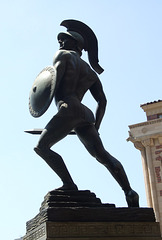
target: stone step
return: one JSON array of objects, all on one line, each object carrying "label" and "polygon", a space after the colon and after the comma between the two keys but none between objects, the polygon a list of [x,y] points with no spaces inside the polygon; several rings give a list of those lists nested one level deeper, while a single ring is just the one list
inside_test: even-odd
[{"label": "stone step", "polygon": [[111,208],[116,206],[113,204],[104,204],[100,203],[84,202],[67,202],[69,203],[65,202],[47,202],[45,203],[41,206],[40,211],[46,210],[44,209],[51,207],[49,208],[54,207],[111,207]]},{"label": "stone step", "polygon": [[[102,201],[98,198],[97,198],[95,194],[87,190],[83,191],[68,191],[54,190],[49,192],[48,192],[44,198],[44,200],[41,205],[40,210],[41,211],[49,207],[81,207],[85,206],[90,207],[101,207],[104,205],[100,202]],[[113,204],[107,204],[103,206],[111,207],[115,207],[115,205]]]}]

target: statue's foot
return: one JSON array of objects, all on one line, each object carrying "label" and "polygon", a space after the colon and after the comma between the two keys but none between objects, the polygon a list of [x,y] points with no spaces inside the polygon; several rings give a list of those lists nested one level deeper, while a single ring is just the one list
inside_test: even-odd
[{"label": "statue's foot", "polygon": [[139,196],[135,191],[131,189],[130,191],[129,189],[129,191],[125,193],[126,199],[128,206],[129,207],[139,207]]},{"label": "statue's foot", "polygon": [[69,184],[65,183],[67,184],[63,184],[63,186],[59,188],[55,189],[56,190],[60,190],[64,191],[68,190],[77,191],[78,189],[78,188],[75,184],[67,183]]}]

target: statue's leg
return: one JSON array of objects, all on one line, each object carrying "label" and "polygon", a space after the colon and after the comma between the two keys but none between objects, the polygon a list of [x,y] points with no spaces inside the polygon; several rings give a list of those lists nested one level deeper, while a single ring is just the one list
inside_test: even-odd
[{"label": "statue's leg", "polygon": [[46,149],[39,148],[39,146],[38,146],[34,148],[35,152],[46,161],[46,162],[58,176],[59,176],[63,183],[63,186],[57,189],[58,190],[77,190],[77,186],[74,183],[66,166],[61,156],[53,151],[49,149],[44,150]]},{"label": "statue's leg", "polygon": [[37,145],[34,149],[36,153],[46,161],[46,162],[52,169],[61,179],[63,183],[63,186],[58,189],[67,190],[77,190],[77,187],[73,181],[67,168],[61,156],[55,152],[50,149],[51,147],[52,146],[68,134],[70,130],[70,125],[65,126],[66,121],[64,119],[64,123],[59,117],[55,116],[54,117],[49,123],[44,130],[41,135],[39,141]]},{"label": "statue's leg", "polygon": [[132,189],[129,182],[126,174],[122,165],[117,159],[112,156],[105,150],[101,140],[97,131],[94,125],[85,125],[87,126],[83,126],[76,129],[75,130],[79,138],[86,148],[90,154],[94,157],[107,168],[119,184],[123,190],[126,196],[126,199],[129,207],[139,207],[139,198],[138,194],[134,191]]}]

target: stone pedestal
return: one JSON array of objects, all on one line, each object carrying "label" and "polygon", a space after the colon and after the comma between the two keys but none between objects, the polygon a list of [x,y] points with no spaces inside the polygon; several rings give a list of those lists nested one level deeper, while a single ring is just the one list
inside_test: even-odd
[{"label": "stone pedestal", "polygon": [[51,222],[47,221],[39,226],[34,230],[26,234],[23,240],[82,240],[161,240],[160,233],[159,224],[154,222],[155,223],[141,222]]},{"label": "stone pedestal", "polygon": [[100,199],[96,198],[95,194],[88,191],[50,191],[45,197],[40,209],[39,214],[29,221],[27,223],[27,232],[23,239],[24,240],[90,240],[141,240],[161,240],[160,233],[159,223],[156,223],[153,211],[151,208],[116,208],[114,204],[102,204]]}]

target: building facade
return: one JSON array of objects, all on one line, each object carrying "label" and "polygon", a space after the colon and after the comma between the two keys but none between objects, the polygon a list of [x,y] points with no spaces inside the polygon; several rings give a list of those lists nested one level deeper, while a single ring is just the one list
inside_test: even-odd
[{"label": "building facade", "polygon": [[128,140],[132,142],[137,149],[140,150],[142,159],[143,170],[145,183],[146,194],[148,206],[153,208],[155,213],[156,220],[160,223],[161,232],[162,234],[162,99],[157,101],[148,103],[141,105],[141,109],[142,108],[146,114],[147,118],[146,122],[139,123],[129,126],[130,131],[129,132],[129,136]]}]

